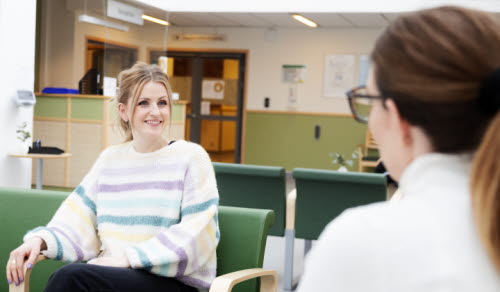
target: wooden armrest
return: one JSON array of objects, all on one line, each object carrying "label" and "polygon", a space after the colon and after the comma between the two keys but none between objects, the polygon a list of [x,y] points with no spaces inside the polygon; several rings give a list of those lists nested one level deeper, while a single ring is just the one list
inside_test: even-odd
[{"label": "wooden armrest", "polygon": [[[9,285],[9,292],[29,292],[29,283],[31,271],[33,269],[28,269],[26,265],[24,265],[24,279],[22,283],[21,283],[17,286],[13,283]],[[40,261],[47,259],[48,258],[41,254],[36,257],[33,267],[34,265]]]},{"label": "wooden armrest", "polygon": [[253,269],[248,269],[234,272],[223,275],[216,278],[213,282],[209,291],[212,292],[226,292],[231,291],[234,285],[252,278],[261,277],[260,292],[277,292],[277,272],[274,270],[267,270],[260,268],[255,268]]},{"label": "wooden armrest", "polygon": [[295,229],[294,228],[295,219],[296,199],[297,196],[296,189],[294,189],[288,193],[286,199],[286,224],[285,228],[291,230]]}]

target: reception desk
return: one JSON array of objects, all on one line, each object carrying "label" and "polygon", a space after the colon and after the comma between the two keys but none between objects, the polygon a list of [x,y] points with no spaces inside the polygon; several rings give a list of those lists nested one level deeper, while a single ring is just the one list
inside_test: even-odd
[{"label": "reception desk", "polygon": [[[37,101],[34,111],[33,140],[41,140],[43,146],[52,146],[60,148],[73,154],[71,158],[58,160],[51,160],[44,163],[44,170],[43,185],[67,187],[74,187],[78,185],[89,170],[101,151],[111,145],[123,142],[124,138],[117,125],[116,100],[110,97],[97,95],[59,94],[49,94],[37,93]],[[172,108],[172,125],[166,129],[165,134],[169,139],[184,139],[184,134],[186,111],[186,104],[182,101],[174,101]],[[32,182],[36,180],[36,172],[34,167]]]}]

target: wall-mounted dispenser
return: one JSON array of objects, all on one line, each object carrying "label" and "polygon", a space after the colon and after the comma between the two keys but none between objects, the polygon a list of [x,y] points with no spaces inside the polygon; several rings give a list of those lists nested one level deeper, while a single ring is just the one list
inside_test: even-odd
[{"label": "wall-mounted dispenser", "polygon": [[17,90],[17,93],[15,97],[16,103],[18,107],[23,107],[21,106],[27,107],[31,107],[35,105],[36,103],[36,98],[32,90]]}]

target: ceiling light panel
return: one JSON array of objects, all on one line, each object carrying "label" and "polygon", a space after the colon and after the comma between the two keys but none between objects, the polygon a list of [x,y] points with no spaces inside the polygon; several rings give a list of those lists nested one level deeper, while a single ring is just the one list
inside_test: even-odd
[{"label": "ceiling light panel", "polygon": [[307,18],[302,15],[294,13],[289,15],[296,20],[305,25],[309,27],[314,28],[318,27],[318,24],[310,19]]},{"label": "ceiling light panel", "polygon": [[341,13],[343,14],[339,14],[346,19],[349,22],[353,23],[355,26],[360,27],[379,27],[388,25],[389,22],[380,14],[368,13]]},{"label": "ceiling light panel", "polygon": [[272,24],[271,26],[281,27],[300,28],[305,28],[304,24],[301,23],[290,17],[290,14],[280,13],[255,13],[255,16],[264,20],[267,22]]},{"label": "ceiling light panel", "polygon": [[237,23],[238,26],[251,27],[267,27],[272,26],[272,24],[255,16],[254,14],[250,13],[216,13],[216,15],[222,18],[227,19],[234,23]]},{"label": "ceiling light panel", "polygon": [[176,13],[171,13],[170,17],[170,21],[178,26],[190,26],[194,27],[198,26],[203,26],[203,27],[207,26],[211,27],[216,26],[240,26],[238,23],[219,16],[215,13],[201,13],[195,12],[197,13],[187,12],[180,13],[174,12]]},{"label": "ceiling light panel", "polygon": [[147,15],[143,14],[142,17],[142,18],[151,22],[153,22],[161,25],[165,25],[166,26],[171,24],[165,20],[157,18]]},{"label": "ceiling light panel", "polygon": [[352,27],[352,24],[351,24],[342,17],[340,15],[332,13],[304,13],[300,15],[302,15],[307,18],[314,21],[315,22],[321,27],[325,28],[326,27]]}]

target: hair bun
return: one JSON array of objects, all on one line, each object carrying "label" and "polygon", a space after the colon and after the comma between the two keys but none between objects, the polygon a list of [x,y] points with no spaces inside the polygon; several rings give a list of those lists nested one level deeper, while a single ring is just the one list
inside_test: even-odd
[{"label": "hair bun", "polygon": [[479,95],[478,101],[481,108],[485,113],[491,114],[495,114],[500,108],[500,66],[488,76],[482,83]]}]

